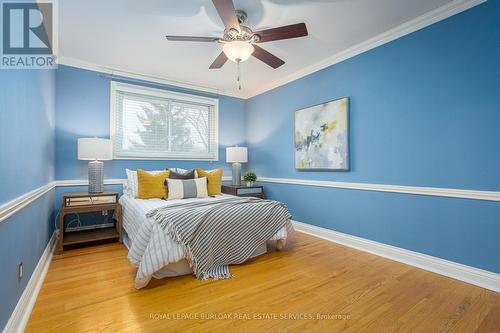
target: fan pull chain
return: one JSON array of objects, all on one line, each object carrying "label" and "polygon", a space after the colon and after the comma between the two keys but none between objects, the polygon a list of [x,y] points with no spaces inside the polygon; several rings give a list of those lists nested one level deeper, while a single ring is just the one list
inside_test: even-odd
[{"label": "fan pull chain", "polygon": [[241,62],[238,58],[237,61],[237,77],[238,89],[241,90],[241,83],[240,74],[241,76],[240,71],[240,62]]}]

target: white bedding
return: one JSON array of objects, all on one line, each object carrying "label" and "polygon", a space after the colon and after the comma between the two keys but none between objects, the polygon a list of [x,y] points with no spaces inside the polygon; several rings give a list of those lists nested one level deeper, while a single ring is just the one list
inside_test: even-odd
[{"label": "white bedding", "polygon": [[[147,285],[155,273],[160,272],[165,266],[182,261],[186,258],[185,253],[181,246],[170,238],[158,224],[148,219],[145,215],[150,211],[160,207],[175,204],[181,200],[171,200],[151,199],[147,200],[137,199],[125,195],[120,198],[120,203],[123,209],[123,226],[130,240],[128,258],[138,269],[135,282],[136,288],[141,288]],[[183,202],[194,201],[216,201],[229,196],[222,193],[222,195],[200,199],[195,198],[191,199],[182,199]],[[287,235],[286,226],[270,239],[275,240],[286,239]],[[165,275],[159,274],[160,277]]]}]

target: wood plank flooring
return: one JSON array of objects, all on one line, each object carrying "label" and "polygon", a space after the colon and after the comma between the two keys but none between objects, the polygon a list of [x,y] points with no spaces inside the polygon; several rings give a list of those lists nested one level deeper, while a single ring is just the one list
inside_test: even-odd
[{"label": "wood plank flooring", "polygon": [[214,281],[200,281],[191,276],[153,280],[147,288],[140,290],[134,289],[135,268],[127,261],[127,250],[123,245],[115,243],[67,251],[53,260],[28,324],[26,332],[284,332],[500,332],[500,294],[393,261],[296,232],[291,237],[284,251],[274,251],[242,265],[232,266],[233,279]]}]

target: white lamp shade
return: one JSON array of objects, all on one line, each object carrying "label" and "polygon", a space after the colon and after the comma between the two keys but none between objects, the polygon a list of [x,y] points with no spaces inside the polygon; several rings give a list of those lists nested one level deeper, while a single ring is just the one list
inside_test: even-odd
[{"label": "white lamp shade", "polygon": [[229,59],[235,62],[240,61],[245,61],[251,56],[254,51],[253,45],[246,41],[232,41],[224,44],[223,51],[228,58]]},{"label": "white lamp shade", "polygon": [[247,147],[227,147],[226,150],[226,161],[229,163],[245,163],[249,160],[248,159]]},{"label": "white lamp shade", "polygon": [[112,144],[111,140],[107,139],[97,138],[78,138],[78,160],[112,160]]}]

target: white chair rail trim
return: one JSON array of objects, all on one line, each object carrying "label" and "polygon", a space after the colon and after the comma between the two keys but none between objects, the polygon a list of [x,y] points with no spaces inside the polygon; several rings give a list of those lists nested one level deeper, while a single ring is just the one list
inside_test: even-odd
[{"label": "white chair rail trim", "polygon": [[[88,185],[88,180],[56,180],[29,192],[14,199],[0,206],[0,223],[4,221],[19,211],[56,187],[69,186],[83,186]],[[122,185],[126,183],[126,179],[106,179],[105,182],[106,185]]]},{"label": "white chair rail trim", "polygon": [[[328,187],[342,189],[373,191],[398,193],[418,195],[436,196],[445,197],[460,198],[477,200],[500,201],[500,192],[496,191],[486,191],[461,189],[426,187],[398,185],[363,183],[341,182],[318,180],[296,179],[284,178],[259,177],[258,182],[276,183],[307,186]],[[81,186],[88,185],[88,180],[58,180],[56,186]],[[126,183],[126,179],[106,179],[104,184],[111,185],[122,185]],[[231,176],[223,176],[223,181],[231,181]]]},{"label": "white chair rail trim", "polygon": [[54,181],[47,184],[29,192],[14,199],[0,206],[0,223],[16,213],[20,210],[25,207],[51,190],[57,185]]},{"label": "white chair rail trim", "polygon": [[[84,179],[86,180],[57,180],[56,183],[56,187],[80,186],[87,186],[88,184],[88,180]],[[105,185],[125,185],[127,180],[128,179],[105,179],[104,182]]]},{"label": "white chair rail trim", "polygon": [[330,241],[383,257],[446,276],[491,290],[500,292],[500,274],[495,273],[439,258],[393,246],[339,232],[324,228],[296,221],[292,221],[295,230]]},{"label": "white chair rail trim", "polygon": [[399,193],[419,195],[436,196],[444,197],[461,198],[477,200],[500,201],[500,192],[496,191],[486,191],[446,188],[422,187],[415,186],[393,185],[381,184],[361,183],[341,182],[318,180],[295,179],[285,178],[258,177],[258,182],[278,183],[296,185],[327,187],[342,189],[373,191]]},{"label": "white chair rail trim", "polygon": [[[445,197],[492,201],[500,202],[500,192],[496,191],[485,191],[461,189],[425,187],[380,184],[360,183],[340,182],[317,180],[261,177],[257,181],[267,183],[275,183],[296,185],[326,187],[342,189],[373,191],[421,195]],[[0,206],[0,222],[5,220],[43,195],[56,187],[81,186],[89,185],[87,180],[56,180],[36,189]],[[107,185],[124,185],[127,179],[105,179],[104,183]],[[222,180],[226,181],[231,180],[232,177],[224,176]]]}]

